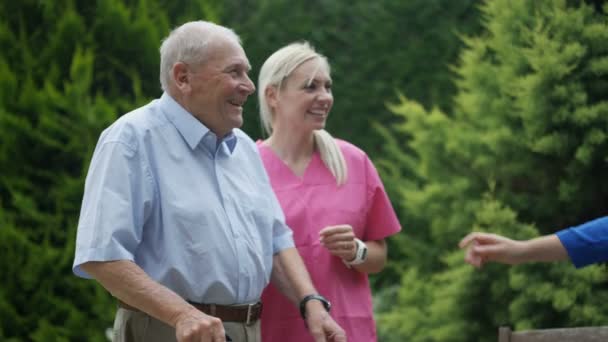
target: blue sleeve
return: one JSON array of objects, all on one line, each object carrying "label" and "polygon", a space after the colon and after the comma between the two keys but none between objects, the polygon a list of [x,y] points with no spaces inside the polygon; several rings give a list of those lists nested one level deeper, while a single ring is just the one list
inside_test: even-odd
[{"label": "blue sleeve", "polygon": [[606,216],[583,224],[579,226],[573,227],[560,231],[556,234],[567,251],[574,265],[578,268],[586,266],[593,263],[608,261],[608,216]]},{"label": "blue sleeve", "polygon": [[142,238],[143,223],[148,212],[152,196],[149,175],[142,171],[141,162],[135,150],[120,142],[101,142],[95,152],[86,178],[84,195],[79,220],[76,242],[75,260],[73,266],[73,271],[78,277],[91,278],[81,267],[82,264],[91,261],[134,260],[134,253]]}]

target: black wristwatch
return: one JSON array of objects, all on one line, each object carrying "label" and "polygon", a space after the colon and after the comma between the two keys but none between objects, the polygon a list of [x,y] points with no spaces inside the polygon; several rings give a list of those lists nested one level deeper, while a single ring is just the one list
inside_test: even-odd
[{"label": "black wristwatch", "polygon": [[306,319],[306,303],[311,300],[319,300],[323,305],[327,312],[329,312],[331,308],[331,303],[324,297],[318,294],[312,294],[306,296],[301,300],[299,305],[300,311],[300,313],[303,319]]}]

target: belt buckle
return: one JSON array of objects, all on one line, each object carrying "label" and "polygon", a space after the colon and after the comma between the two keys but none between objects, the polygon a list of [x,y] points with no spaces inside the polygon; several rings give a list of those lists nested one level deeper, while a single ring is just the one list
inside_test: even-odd
[{"label": "belt buckle", "polygon": [[254,303],[252,304],[248,304],[247,307],[247,315],[245,324],[249,326],[250,325],[254,322],[251,322],[252,310],[253,306],[257,304],[258,303]]}]

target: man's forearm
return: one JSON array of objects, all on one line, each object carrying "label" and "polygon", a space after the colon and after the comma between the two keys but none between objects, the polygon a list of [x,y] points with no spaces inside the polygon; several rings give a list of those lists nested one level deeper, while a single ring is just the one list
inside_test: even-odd
[{"label": "man's forearm", "polygon": [[132,262],[127,260],[117,260],[119,261],[101,262],[89,262],[82,265],[83,269],[94,278],[115,297],[128,304],[174,327],[180,314],[192,310],[197,310],[174,292],[153,280],[138,266]]},{"label": "man's forearm", "polygon": [[[317,293],[312,281],[303,261],[295,248],[288,248],[275,255],[273,261],[272,281],[279,289],[284,294],[297,306],[305,296]],[[346,341],[346,336],[344,332],[329,315],[328,310],[320,300],[308,300],[305,304],[302,312],[309,331],[315,341]]]},{"label": "man's forearm", "polygon": [[272,283],[286,296],[297,306],[299,302],[305,295],[317,293],[303,261],[295,248],[288,248],[276,254],[273,259]]}]

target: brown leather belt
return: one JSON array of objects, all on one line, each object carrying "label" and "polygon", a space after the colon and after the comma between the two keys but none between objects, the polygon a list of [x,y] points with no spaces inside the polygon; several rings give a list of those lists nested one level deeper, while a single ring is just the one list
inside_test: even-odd
[{"label": "brown leather belt", "polygon": [[[193,306],[204,313],[221,319],[222,321],[231,322],[239,322],[248,325],[254,324],[258,320],[260,319],[262,311],[262,303],[258,302],[253,304],[237,305],[231,305],[203,304],[188,302]],[[140,310],[122,301],[118,300],[118,306],[131,311],[140,311]]]}]

